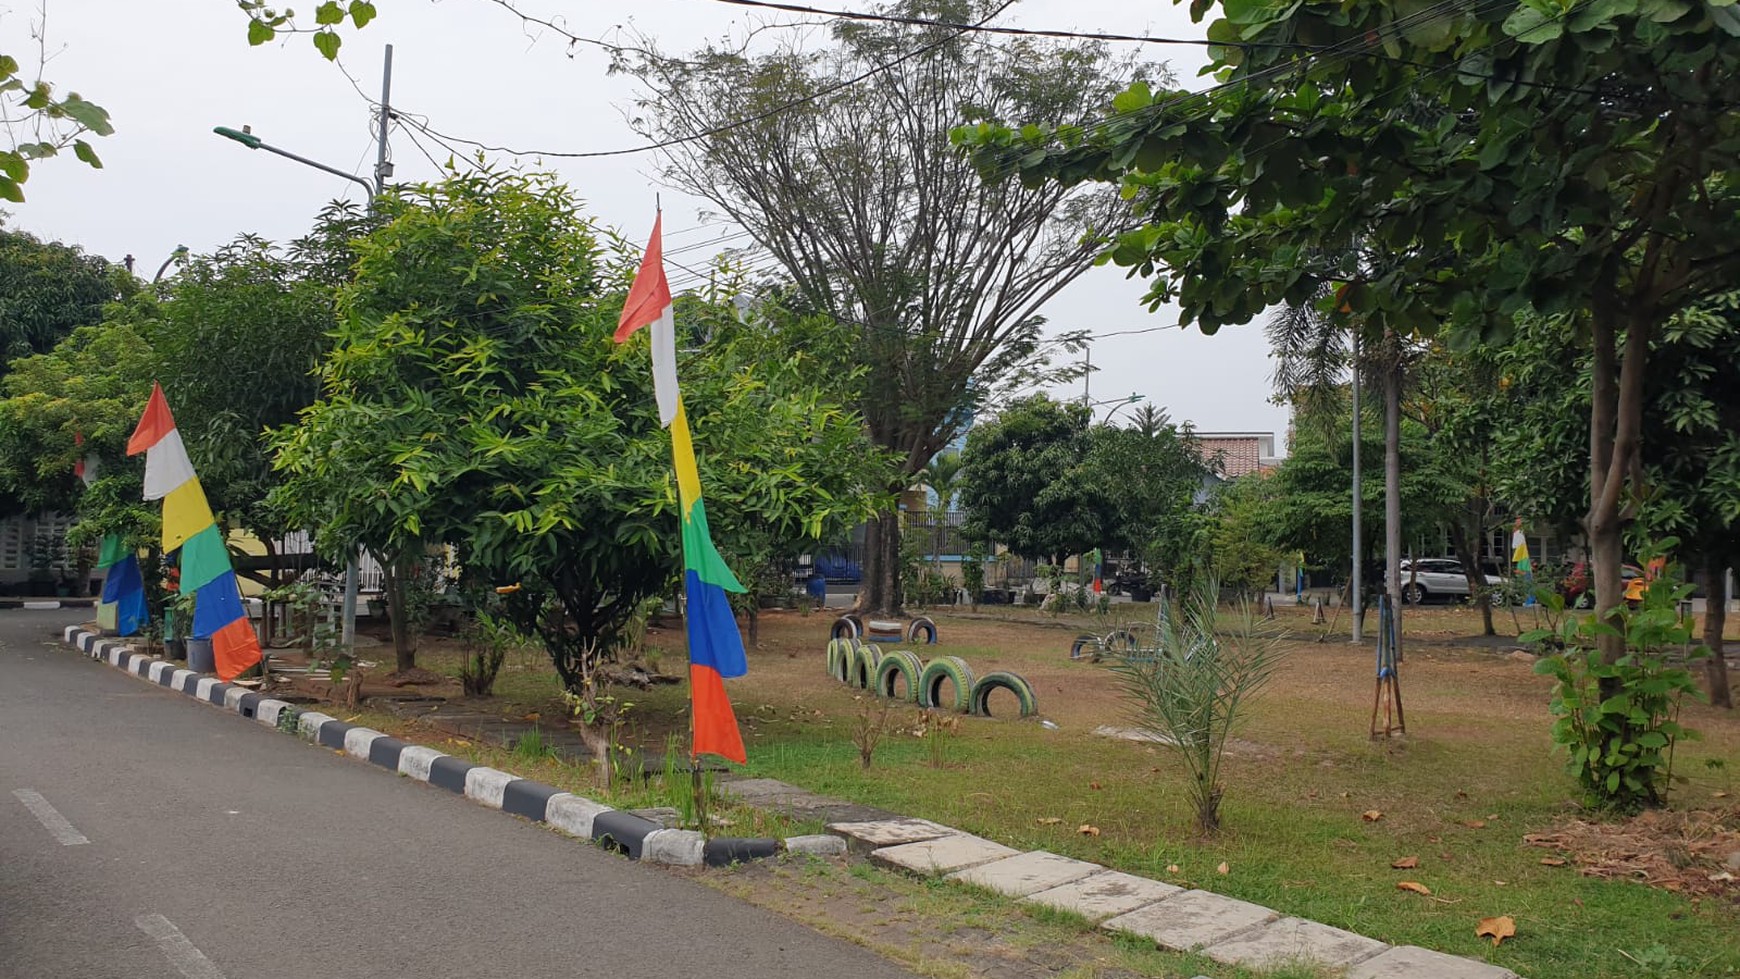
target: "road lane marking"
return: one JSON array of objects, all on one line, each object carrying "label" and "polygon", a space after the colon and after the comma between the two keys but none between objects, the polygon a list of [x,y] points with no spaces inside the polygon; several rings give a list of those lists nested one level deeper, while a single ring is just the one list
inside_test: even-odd
[{"label": "road lane marking", "polygon": [[205,957],[177,927],[161,914],[136,916],[135,923],[138,928],[155,941],[175,969],[187,979],[225,979],[223,973]]},{"label": "road lane marking", "polygon": [[40,793],[29,789],[17,789],[12,793],[62,845],[72,845],[89,844],[89,839],[77,831],[66,818],[59,813]]}]

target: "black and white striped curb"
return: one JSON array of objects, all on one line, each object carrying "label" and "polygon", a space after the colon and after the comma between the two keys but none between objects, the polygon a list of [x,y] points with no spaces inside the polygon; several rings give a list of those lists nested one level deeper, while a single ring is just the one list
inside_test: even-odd
[{"label": "black and white striped curb", "polygon": [[136,677],[282,731],[290,727],[285,712],[293,710],[294,734],[310,742],[465,797],[487,807],[539,822],[637,860],[680,866],[720,866],[792,852],[823,856],[844,855],[846,841],[832,834],[784,838],[707,838],[700,832],[667,828],[650,820],[547,785],[399,739],[313,711],[296,711],[293,705],[135,651],[130,645],[102,637],[79,626],[68,626],[63,634],[67,645]]}]

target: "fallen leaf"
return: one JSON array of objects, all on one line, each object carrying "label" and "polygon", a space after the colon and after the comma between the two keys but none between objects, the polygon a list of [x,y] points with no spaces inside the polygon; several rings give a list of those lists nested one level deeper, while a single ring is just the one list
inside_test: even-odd
[{"label": "fallen leaf", "polygon": [[1061,818],[1057,817],[1042,817],[1037,819],[1037,823],[1041,825],[1056,825],[1062,822]]},{"label": "fallen leaf", "polygon": [[1167,868],[1166,872],[1171,875],[1176,875],[1181,872],[1179,866],[1175,864],[1171,864]]},{"label": "fallen leaf", "polygon": [[1101,834],[1100,829],[1096,826],[1084,823],[1079,827],[1078,832],[1082,835],[1097,837]]},{"label": "fallen leaf", "polygon": [[1448,862],[1453,859],[1453,854],[1449,852],[1441,852],[1439,856],[1441,860]]},{"label": "fallen leaf", "polygon": [[1383,816],[1383,812],[1373,809],[1362,812],[1362,820],[1369,822],[1374,822],[1380,820]]},{"label": "fallen leaf", "polygon": [[1344,791],[1340,794],[1342,799],[1346,799],[1350,797],[1350,792]]},{"label": "fallen leaf", "polygon": [[1557,867],[1566,866],[1567,861],[1559,858],[1541,858],[1539,862],[1542,866]]},{"label": "fallen leaf", "polygon": [[1480,829],[1485,828],[1487,824],[1484,820],[1475,819],[1473,820],[1467,820],[1462,823],[1465,827],[1473,829]]},{"label": "fallen leaf", "polygon": [[541,716],[540,712],[534,711],[523,716],[523,719],[529,721],[535,721],[539,720]]},{"label": "fallen leaf", "polygon": [[1513,918],[1509,916],[1498,916],[1483,919],[1479,922],[1477,930],[1477,937],[1492,937],[1494,947],[1499,946],[1503,939],[1515,936],[1516,928]]},{"label": "fallen leaf", "polygon": [[1431,891],[1424,885],[1420,883],[1412,881],[1403,881],[1396,884],[1397,889],[1408,891],[1422,895],[1430,895]]},{"label": "fallen leaf", "polygon": [[1728,882],[1735,881],[1736,877],[1733,873],[1726,871],[1721,871],[1708,875],[1708,880],[1715,882]]},{"label": "fallen leaf", "polygon": [[1418,867],[1419,860],[1417,856],[1407,856],[1393,861],[1391,865],[1392,869],[1413,869]]},{"label": "fallen leaf", "polygon": [[1498,814],[1490,814],[1485,818],[1489,821],[1496,821],[1500,818]]},{"label": "fallen leaf", "polygon": [[1441,843],[1443,838],[1436,836],[1428,837],[1428,842],[1435,844]]},{"label": "fallen leaf", "polygon": [[1497,886],[1506,886],[1507,882],[1503,880],[1496,880],[1496,879],[1492,882]]},{"label": "fallen leaf", "polygon": [[1217,873],[1221,875],[1227,875],[1230,870],[1228,862],[1222,861],[1217,868]]},{"label": "fallen leaf", "polygon": [[1728,792],[1724,791],[1719,791],[1712,793],[1712,798],[1721,799],[1728,797]]},{"label": "fallen leaf", "polygon": [[1102,788],[1101,784],[1097,781],[1090,781],[1090,789],[1095,790],[1099,790]]},{"label": "fallen leaf", "polygon": [[1468,793],[1464,790],[1457,790],[1455,794],[1456,798],[1468,798]]}]

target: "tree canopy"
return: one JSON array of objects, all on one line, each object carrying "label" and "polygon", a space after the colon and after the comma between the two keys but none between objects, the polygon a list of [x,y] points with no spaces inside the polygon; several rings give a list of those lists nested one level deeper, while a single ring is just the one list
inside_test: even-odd
[{"label": "tree canopy", "polygon": [[[1329,288],[1328,312],[1404,335],[1433,333],[1447,323],[1460,342],[1501,341],[1513,333],[1520,312],[1567,316],[1592,360],[1590,533],[1600,610],[1618,606],[1621,535],[1644,493],[1639,453],[1643,387],[1651,338],[1671,316],[1731,287],[1740,271],[1740,254],[1727,243],[1740,209],[1740,118],[1740,10],[1724,0],[1534,0],[1483,6],[1394,4],[1363,0],[1338,5],[1191,2],[1192,16],[1207,18],[1218,85],[1199,96],[1132,86],[1098,125],[1020,128],[984,122],[961,130],[987,172],[1035,183],[1117,183],[1150,218],[1147,226],[1121,236],[1110,257],[1152,280],[1151,303],[1178,302],[1184,321],[1211,333],[1224,324],[1246,322],[1274,303],[1307,303]],[[1342,246],[1353,240],[1382,250],[1381,266]]]},{"label": "tree canopy", "polygon": [[8,361],[35,353],[45,353],[78,326],[94,325],[101,320],[103,306],[137,288],[123,270],[110,265],[104,258],[86,254],[79,247],[44,241],[26,231],[0,226],[0,378],[8,371]]},{"label": "tree canopy", "polygon": [[[853,338],[849,363],[867,365],[856,402],[876,443],[896,454],[904,478],[913,476],[984,407],[1051,374],[1049,357],[1064,348],[1042,342],[1039,307],[1089,267],[1100,242],[1126,225],[1128,210],[1114,193],[1013,183],[985,184],[949,142],[949,130],[963,120],[1070,116],[1109,98],[1135,74],[1162,79],[1163,69],[1112,59],[1101,46],[1028,41],[995,43],[956,29],[840,22],[831,31],[832,46],[814,51],[790,45],[762,54],[717,44],[679,58],[662,55],[649,42],[623,64],[645,82],[645,132],[672,141],[666,179],[715,205],[773,257],[808,307],[830,317]],[[873,610],[898,607],[899,522],[887,514],[871,526],[862,603]],[[912,0],[887,7],[889,12],[975,21],[989,14],[988,6],[967,0]],[[874,68],[873,82],[851,84]]]}]

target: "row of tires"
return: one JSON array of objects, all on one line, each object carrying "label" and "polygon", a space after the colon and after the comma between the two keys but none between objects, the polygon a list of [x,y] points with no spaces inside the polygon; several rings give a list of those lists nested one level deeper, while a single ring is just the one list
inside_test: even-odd
[{"label": "row of tires", "polygon": [[915,617],[903,626],[898,622],[873,620],[866,620],[856,613],[848,613],[835,620],[830,631],[830,640],[849,639],[863,641],[886,640],[896,642],[904,641],[909,644],[935,645],[938,641],[938,632],[934,621],[927,617]]},{"label": "row of tires", "polygon": [[927,708],[943,708],[989,717],[991,694],[998,689],[1010,691],[1018,700],[1020,716],[1026,717],[1037,713],[1036,695],[1028,681],[1012,672],[994,671],[976,678],[966,661],[956,656],[939,656],[926,663],[910,650],[882,651],[878,645],[862,643],[853,637],[831,639],[827,648],[827,668],[830,675],[853,688],[869,690],[887,699],[903,699]]}]

